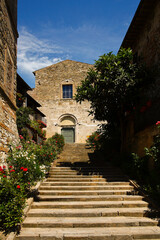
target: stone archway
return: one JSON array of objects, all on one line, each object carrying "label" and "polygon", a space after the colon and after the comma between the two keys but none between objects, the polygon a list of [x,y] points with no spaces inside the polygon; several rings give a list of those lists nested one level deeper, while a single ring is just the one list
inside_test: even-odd
[{"label": "stone archway", "polygon": [[76,122],[77,122],[75,117],[74,116],[65,114],[66,115],[61,116],[59,120],[59,125],[61,128],[61,133],[64,137],[65,141],[65,143],[73,143],[75,142],[76,132]]}]

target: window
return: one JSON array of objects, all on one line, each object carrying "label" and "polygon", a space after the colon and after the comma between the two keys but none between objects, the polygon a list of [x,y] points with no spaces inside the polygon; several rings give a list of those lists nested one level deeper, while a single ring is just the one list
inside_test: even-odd
[{"label": "window", "polygon": [[63,98],[72,98],[73,96],[73,87],[70,83],[70,85],[65,85],[61,86],[63,87]]}]

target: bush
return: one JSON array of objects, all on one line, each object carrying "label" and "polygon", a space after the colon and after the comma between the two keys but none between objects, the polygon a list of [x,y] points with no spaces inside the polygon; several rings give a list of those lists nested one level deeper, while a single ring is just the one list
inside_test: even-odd
[{"label": "bush", "polygon": [[20,223],[21,223],[23,214],[23,210],[25,206],[25,195],[24,186],[19,182],[19,178],[17,178],[17,174],[18,174],[15,170],[10,168],[10,172],[7,171],[6,168],[1,168],[0,166],[0,180],[1,178],[0,185],[0,231],[2,231],[6,234],[12,231],[17,231]]},{"label": "bush", "polygon": [[56,159],[57,155],[56,146],[54,145],[50,145],[45,142],[43,145],[36,145],[35,149],[34,150],[37,160],[40,165],[44,165],[48,167],[46,168],[50,167],[51,163]]},{"label": "bush", "polygon": [[4,233],[8,233],[12,231],[17,231],[20,223],[21,223],[23,214],[23,210],[25,206],[25,200],[28,192],[35,182],[43,178],[48,170],[52,162],[56,159],[58,154],[62,151],[64,144],[64,140],[62,136],[56,133],[52,138],[50,138],[41,145],[37,145],[34,141],[25,141],[24,137],[20,135],[20,142],[19,146],[12,146],[9,151],[7,160],[8,166],[8,171],[5,166],[0,168],[0,231],[3,231]]},{"label": "bush", "polygon": [[31,145],[27,149],[26,145],[24,148],[23,145],[20,145],[16,147],[12,147],[12,149],[9,153],[9,155],[7,159],[8,165],[14,166],[13,167],[17,174],[17,177],[22,184],[26,186],[26,189],[30,186],[34,185],[35,182],[41,179],[44,175],[44,173],[40,167],[40,165],[34,152],[34,150]]},{"label": "bush", "polygon": [[98,132],[94,132],[89,136],[88,137],[86,141],[87,143],[91,148],[91,149],[95,150],[99,150],[100,148],[100,140],[99,142],[100,138],[100,134]]},{"label": "bush", "polygon": [[51,138],[47,139],[46,144],[49,145],[53,146],[54,144],[56,147],[57,154],[58,153],[60,153],[63,149],[65,143],[64,142],[64,137],[61,135],[57,133],[55,133]]}]

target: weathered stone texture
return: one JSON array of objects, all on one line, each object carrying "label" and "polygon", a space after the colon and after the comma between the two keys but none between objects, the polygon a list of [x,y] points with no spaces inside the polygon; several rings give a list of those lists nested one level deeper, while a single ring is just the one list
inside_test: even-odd
[{"label": "weathered stone texture", "polygon": [[16,26],[17,16],[16,11],[17,13],[17,0],[8,1],[2,0],[0,2],[0,23],[1,21],[0,28],[0,163],[4,159],[6,154],[8,150],[8,143],[15,143],[18,139],[18,134],[16,124],[16,118],[15,114],[16,108],[16,78],[17,72],[16,74],[17,66],[17,39],[18,35]]},{"label": "weathered stone texture", "polygon": [[150,12],[147,19],[146,20],[143,28],[139,35],[138,37],[137,35],[137,39],[135,42],[134,48],[134,52],[137,52],[139,56],[143,57],[144,61],[149,65],[153,65],[158,64],[158,63],[160,60],[160,3],[158,0],[156,5],[154,9],[150,9]]},{"label": "weathered stone texture", "polygon": [[90,105],[88,101],[82,102],[82,104],[77,103],[74,99],[63,99],[62,94],[62,84],[73,84],[73,96],[76,92],[76,88],[80,85],[81,81],[85,79],[88,71],[93,66],[88,64],[69,60],[64,61],[39,70],[35,72],[36,82],[36,86],[34,90],[29,94],[32,94],[42,106],[41,111],[46,115],[47,121],[47,137],[51,137],[55,132],[61,133],[62,125],[62,120],[64,117],[68,117],[68,123],[66,126],[71,124],[69,117],[73,119],[73,124],[75,128],[75,142],[82,143],[80,142],[85,142],[87,136],[89,135],[97,129],[98,122],[93,121],[91,116],[88,116]]},{"label": "weathered stone texture", "polygon": [[[159,68],[160,56],[160,0],[155,0],[153,1],[141,1],[136,13],[125,37],[122,44],[122,47],[128,48],[128,47],[132,48],[133,52],[137,58],[138,61],[139,59],[145,63],[147,67],[155,68]],[[145,96],[146,100],[151,102],[151,107],[147,109],[145,113],[137,112],[138,117],[132,119],[132,117],[127,120],[126,128],[126,132],[125,147],[129,152],[135,152],[141,156],[145,155],[144,154],[144,147],[150,147],[153,143],[153,138],[158,132],[155,124],[160,118],[159,114],[160,90],[160,76],[158,71],[156,71],[156,81],[154,87],[150,87],[149,89],[142,92],[142,100]],[[136,130],[136,125],[138,125],[143,120],[144,124]],[[140,102],[141,107],[146,103]]]},{"label": "weathered stone texture", "polygon": [[17,60],[17,34],[13,28],[10,16],[9,15],[6,3],[4,0],[0,1],[0,22],[1,20],[0,29],[0,58],[0,86],[4,91],[10,99],[15,106],[16,98],[16,80]]}]

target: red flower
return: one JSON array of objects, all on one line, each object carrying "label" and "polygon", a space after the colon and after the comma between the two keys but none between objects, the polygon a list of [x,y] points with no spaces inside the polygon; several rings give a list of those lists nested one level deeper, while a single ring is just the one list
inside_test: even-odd
[{"label": "red flower", "polygon": [[142,106],[140,110],[141,113],[145,112],[147,108],[146,106]]},{"label": "red flower", "polygon": [[0,172],[4,173],[4,169],[3,171],[2,167],[0,167]]},{"label": "red flower", "polygon": [[28,168],[23,168],[23,170],[24,172],[28,171]]},{"label": "red flower", "polygon": [[20,185],[17,185],[17,189],[20,189]]},{"label": "red flower", "polygon": [[22,170],[25,168],[23,167],[19,168]]},{"label": "red flower", "polygon": [[9,166],[10,170],[13,166]]},{"label": "red flower", "polygon": [[156,125],[160,125],[160,121],[157,121]]},{"label": "red flower", "polygon": [[4,164],[3,169],[6,169],[6,166]]},{"label": "red flower", "polygon": [[10,170],[10,172],[15,172],[15,170]]},{"label": "red flower", "polygon": [[51,155],[53,155],[52,152]]},{"label": "red flower", "polygon": [[21,146],[18,146],[15,148],[20,149],[21,149]]},{"label": "red flower", "polygon": [[8,176],[4,175],[2,176],[5,178]]},{"label": "red flower", "polygon": [[19,135],[20,139],[23,139],[23,136],[21,135]]}]

